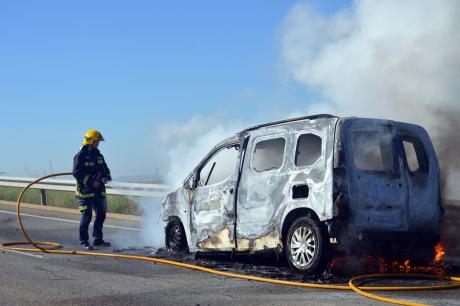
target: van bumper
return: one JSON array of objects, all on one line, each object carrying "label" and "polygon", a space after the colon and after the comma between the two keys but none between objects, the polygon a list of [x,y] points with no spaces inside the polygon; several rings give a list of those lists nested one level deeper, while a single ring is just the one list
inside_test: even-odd
[{"label": "van bumper", "polygon": [[437,244],[440,240],[440,236],[439,231],[380,231],[360,229],[352,226],[348,223],[339,222],[344,220],[337,219],[328,221],[328,232],[333,249],[339,252],[354,253],[358,251],[360,254],[363,249],[379,249],[381,253],[387,247],[399,247],[403,248],[411,246],[425,245],[430,246]]}]

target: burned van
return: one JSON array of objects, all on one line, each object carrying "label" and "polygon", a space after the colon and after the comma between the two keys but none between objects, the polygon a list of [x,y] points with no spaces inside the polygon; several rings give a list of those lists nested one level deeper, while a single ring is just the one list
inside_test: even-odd
[{"label": "burned van", "polygon": [[350,251],[366,247],[366,243],[386,245],[397,249],[403,247],[418,248],[430,253],[439,239],[439,225],[442,215],[439,182],[439,168],[434,148],[426,131],[420,126],[395,121],[359,118],[341,118],[330,115],[315,115],[264,124],[249,128],[217,144],[186,178],[182,187],[165,197],[163,218],[166,222],[166,245],[170,253],[227,251],[234,252],[253,252],[271,250],[284,257],[293,269],[305,273],[319,272],[328,263],[332,252]]}]

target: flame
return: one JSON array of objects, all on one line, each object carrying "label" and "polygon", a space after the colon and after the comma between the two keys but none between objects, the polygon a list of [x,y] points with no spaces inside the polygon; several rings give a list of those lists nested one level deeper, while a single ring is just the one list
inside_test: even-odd
[{"label": "flame", "polygon": [[435,257],[433,261],[436,263],[442,262],[441,261],[443,256],[446,254],[445,251],[444,247],[440,241],[435,247]]},{"label": "flame", "polygon": [[442,275],[451,268],[448,264],[440,261],[445,252],[443,245],[439,243],[435,248],[436,253],[436,257],[431,264],[423,265],[419,265],[410,258],[406,258],[405,260],[390,260],[383,257],[371,256],[360,257],[340,256],[333,257],[329,267],[331,273],[352,273],[357,270],[363,269],[368,272],[372,270],[372,273],[432,273]]},{"label": "flame", "polygon": [[380,273],[430,273],[443,274],[448,267],[449,266],[437,264],[421,266],[412,264],[410,259],[406,259],[403,261],[396,261],[398,260],[388,261],[381,257],[373,257],[369,256],[367,261],[367,265],[371,270],[373,266]]},{"label": "flame", "polygon": [[411,272],[411,268],[410,261],[409,259],[406,259],[403,264],[403,265],[400,266],[400,270],[405,271],[403,272],[407,273]]},{"label": "flame", "polygon": [[336,257],[334,257],[329,264],[329,268],[332,269],[336,269],[338,265],[338,258]]},{"label": "flame", "polygon": [[386,262],[384,258],[378,258],[379,272],[380,273],[386,273],[387,271],[387,267]]}]

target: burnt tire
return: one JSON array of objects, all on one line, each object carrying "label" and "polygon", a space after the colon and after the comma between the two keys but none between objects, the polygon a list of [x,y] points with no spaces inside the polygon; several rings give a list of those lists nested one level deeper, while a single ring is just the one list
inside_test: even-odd
[{"label": "burnt tire", "polygon": [[188,246],[185,232],[182,224],[178,219],[173,219],[168,222],[165,233],[165,241],[166,247],[169,253],[173,255],[179,255],[184,254],[188,252]]},{"label": "burnt tire", "polygon": [[286,259],[290,267],[296,272],[304,274],[314,274],[323,272],[330,259],[330,248],[327,233],[316,221],[309,216],[305,216],[297,219],[291,224],[285,240],[285,249]]}]

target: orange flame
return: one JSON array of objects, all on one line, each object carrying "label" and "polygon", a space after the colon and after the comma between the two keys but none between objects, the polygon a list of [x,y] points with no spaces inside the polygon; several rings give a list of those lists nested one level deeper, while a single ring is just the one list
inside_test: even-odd
[{"label": "orange flame", "polygon": [[446,254],[445,251],[444,247],[440,241],[435,247],[435,255],[436,253],[434,260],[432,260],[436,263],[439,263],[442,259],[442,257]]},{"label": "orange flame", "polygon": [[379,272],[380,273],[386,273],[387,271],[387,267],[386,262],[384,258],[378,258]]},{"label": "orange flame", "polygon": [[401,267],[400,265],[400,270],[405,271],[403,272],[409,273],[411,270],[410,260],[408,259],[407,258],[404,262],[404,263]]},{"label": "orange flame", "polygon": [[338,265],[337,262],[338,260],[335,256],[331,261],[329,265],[329,268],[332,269],[336,269]]},{"label": "orange flame", "polygon": [[[368,257],[357,258],[360,263],[361,264],[350,267],[347,263],[347,259],[351,262],[356,263],[355,258],[344,256],[337,256],[331,261],[330,268],[333,273],[339,272],[348,273],[345,267],[347,266],[353,271],[357,269],[362,268],[381,273],[433,273],[443,275],[450,267],[444,263],[442,263],[433,261],[430,265],[414,265],[409,258],[404,260],[396,260],[390,261],[382,257],[366,256]],[[440,261],[442,256],[445,254],[443,245],[438,244],[435,249]]]}]

